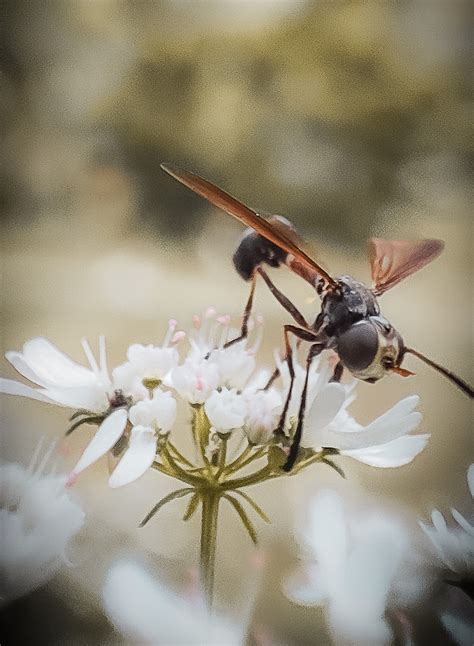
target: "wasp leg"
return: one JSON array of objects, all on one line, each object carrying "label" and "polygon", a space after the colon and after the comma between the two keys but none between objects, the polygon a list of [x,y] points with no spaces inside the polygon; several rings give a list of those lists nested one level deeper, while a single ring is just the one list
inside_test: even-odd
[{"label": "wasp leg", "polygon": [[240,335],[224,344],[224,348],[227,348],[234,344],[239,342],[246,338],[248,334],[248,323],[252,308],[256,284],[256,273],[254,273],[252,277],[251,289],[249,295],[244,311],[242,321],[241,331]]},{"label": "wasp leg", "polygon": [[344,368],[341,361],[340,362],[339,360],[334,369],[333,375],[329,381],[331,383],[339,383],[341,380],[343,374]]},{"label": "wasp leg", "polygon": [[306,404],[307,392],[309,377],[309,373],[313,359],[321,353],[327,345],[323,343],[316,343],[310,346],[306,362],[306,372],[304,385],[301,397],[297,426],[288,457],[287,461],[283,467],[283,470],[287,472],[291,471],[297,457],[302,436],[303,427]]},{"label": "wasp leg", "polygon": [[291,333],[299,339],[309,341],[314,343],[319,337],[313,332],[291,325],[284,325],[284,336],[286,359],[290,376],[290,383],[288,392],[282,413],[280,417],[279,423],[275,432],[276,435],[284,435],[284,430],[286,418],[292,395],[295,376],[293,361],[293,354],[289,338],[289,333]]},{"label": "wasp leg", "polygon": [[264,280],[271,292],[283,307],[292,317],[298,325],[304,328],[310,327],[306,320],[293,303],[276,287],[267,274],[260,266],[257,270]]}]

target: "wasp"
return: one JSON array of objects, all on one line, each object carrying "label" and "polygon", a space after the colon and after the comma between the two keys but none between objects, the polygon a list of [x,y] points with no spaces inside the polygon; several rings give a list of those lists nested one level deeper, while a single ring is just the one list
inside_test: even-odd
[{"label": "wasp", "polygon": [[[297,458],[302,434],[310,367],[314,358],[324,350],[333,350],[338,358],[332,380],[339,381],[345,369],[358,379],[373,384],[392,372],[404,377],[415,374],[401,365],[407,354],[412,354],[450,380],[470,397],[474,396],[474,389],[456,374],[427,357],[417,350],[406,345],[401,335],[381,313],[378,301],[378,297],[438,257],[444,248],[444,242],[440,240],[386,240],[372,237],[369,242],[369,256],[373,285],[370,287],[348,275],[333,277],[307,253],[293,225],[285,218],[277,215],[266,218],[202,177],[168,164],[162,164],[161,168],[184,185],[248,227],[245,231],[233,256],[234,266],[241,277],[251,283],[250,294],[245,307],[240,335],[229,342],[229,345],[246,338],[257,276],[261,276],[273,295],[297,323],[284,325],[285,356],[290,376],[290,386],[276,433],[282,434],[293,388],[294,373],[290,335],[310,343],[306,361],[306,376],[302,392],[297,423],[284,470],[290,471]],[[276,286],[263,268],[264,264],[274,267],[285,265],[312,286],[321,300],[321,309],[313,322],[308,322],[295,305]]]}]

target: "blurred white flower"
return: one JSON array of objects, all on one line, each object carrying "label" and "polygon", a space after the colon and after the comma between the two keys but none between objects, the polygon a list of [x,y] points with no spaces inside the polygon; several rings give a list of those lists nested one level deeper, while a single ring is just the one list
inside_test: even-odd
[{"label": "blurred white flower", "polygon": [[107,370],[105,339],[101,336],[99,340],[99,365],[96,361],[87,340],[83,340],[82,345],[90,366],[85,367],[75,362],[45,338],[39,337],[25,343],[22,352],[11,351],[6,353],[6,358],[20,374],[41,388],[34,388],[12,380],[0,379],[0,392],[37,399],[66,407],[86,409],[93,412],[102,412],[109,407],[109,399],[113,394],[113,387]]},{"label": "blurred white flower", "polygon": [[340,453],[372,466],[385,468],[402,466],[410,462],[424,449],[430,436],[429,434],[408,435],[420,425],[422,414],[414,410],[419,402],[419,396],[409,396],[400,401],[385,413],[364,427],[356,422],[347,412],[346,408],[353,398],[341,384],[328,384],[316,396],[305,420],[302,445],[315,448],[330,447],[338,449]]},{"label": "blurred white flower", "polygon": [[44,471],[54,447],[53,445],[40,461],[41,441],[28,468],[16,463],[8,463],[0,466],[0,534],[1,538],[0,567],[2,574],[0,585],[0,605],[8,602],[21,596],[46,583],[63,563],[67,563],[66,552],[67,545],[84,523],[84,514],[80,507],[72,500],[66,488],[66,476]]},{"label": "blurred white flower", "polygon": [[242,395],[238,393],[236,389],[230,389],[225,388],[214,391],[204,404],[205,411],[211,425],[216,431],[225,433],[235,429],[241,428],[244,424],[247,411],[246,402]]},{"label": "blurred white flower", "polygon": [[133,643],[168,646],[172,644],[195,645],[235,646],[244,644],[244,628],[233,625],[216,614],[209,616],[202,602],[193,603],[171,592],[157,580],[150,576],[142,567],[127,561],[117,561],[110,569],[106,577],[102,597],[105,611],[110,620],[121,634]]},{"label": "blurred white flower", "polygon": [[[307,522],[299,535],[299,540],[307,558],[302,569],[303,576],[294,576],[287,582],[286,593],[296,604],[308,606],[324,605],[326,613],[326,618],[336,643],[357,646],[380,646],[391,643],[392,632],[385,615],[391,599],[402,605],[416,600],[423,589],[422,577],[417,577],[414,589],[406,588],[403,580],[408,573],[402,574],[401,566],[407,567],[407,557],[413,560],[416,556],[404,527],[393,518],[380,512],[368,512],[356,515],[347,515],[342,499],[334,490],[324,490],[312,500],[309,506]],[[416,574],[411,567],[411,577]]]},{"label": "blurred white flower", "polygon": [[[457,509],[451,508],[451,514],[456,524],[456,527],[449,528],[443,515],[437,509],[433,510],[431,517],[433,525],[431,526],[419,521],[420,526],[430,540],[437,551],[438,556],[442,562],[449,570],[462,578],[472,579],[474,575],[474,523],[467,520]],[[472,497],[474,498],[474,464],[470,464],[467,473],[468,486]]]}]

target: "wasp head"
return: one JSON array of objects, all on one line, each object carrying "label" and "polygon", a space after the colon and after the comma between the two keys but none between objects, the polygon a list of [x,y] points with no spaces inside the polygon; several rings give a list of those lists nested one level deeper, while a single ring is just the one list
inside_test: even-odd
[{"label": "wasp head", "polygon": [[379,316],[371,316],[352,325],[337,338],[337,351],[343,365],[357,378],[373,384],[391,371],[395,372],[403,376],[413,374],[400,367],[405,351],[403,339],[396,329],[385,319]]}]

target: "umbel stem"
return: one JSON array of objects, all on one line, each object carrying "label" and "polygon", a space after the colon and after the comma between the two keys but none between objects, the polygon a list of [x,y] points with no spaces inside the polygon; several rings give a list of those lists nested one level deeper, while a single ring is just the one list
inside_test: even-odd
[{"label": "umbel stem", "polygon": [[206,598],[209,611],[212,607],[214,583],[217,528],[218,514],[220,498],[220,494],[211,490],[202,492],[201,532],[200,557],[200,574],[202,585]]}]

